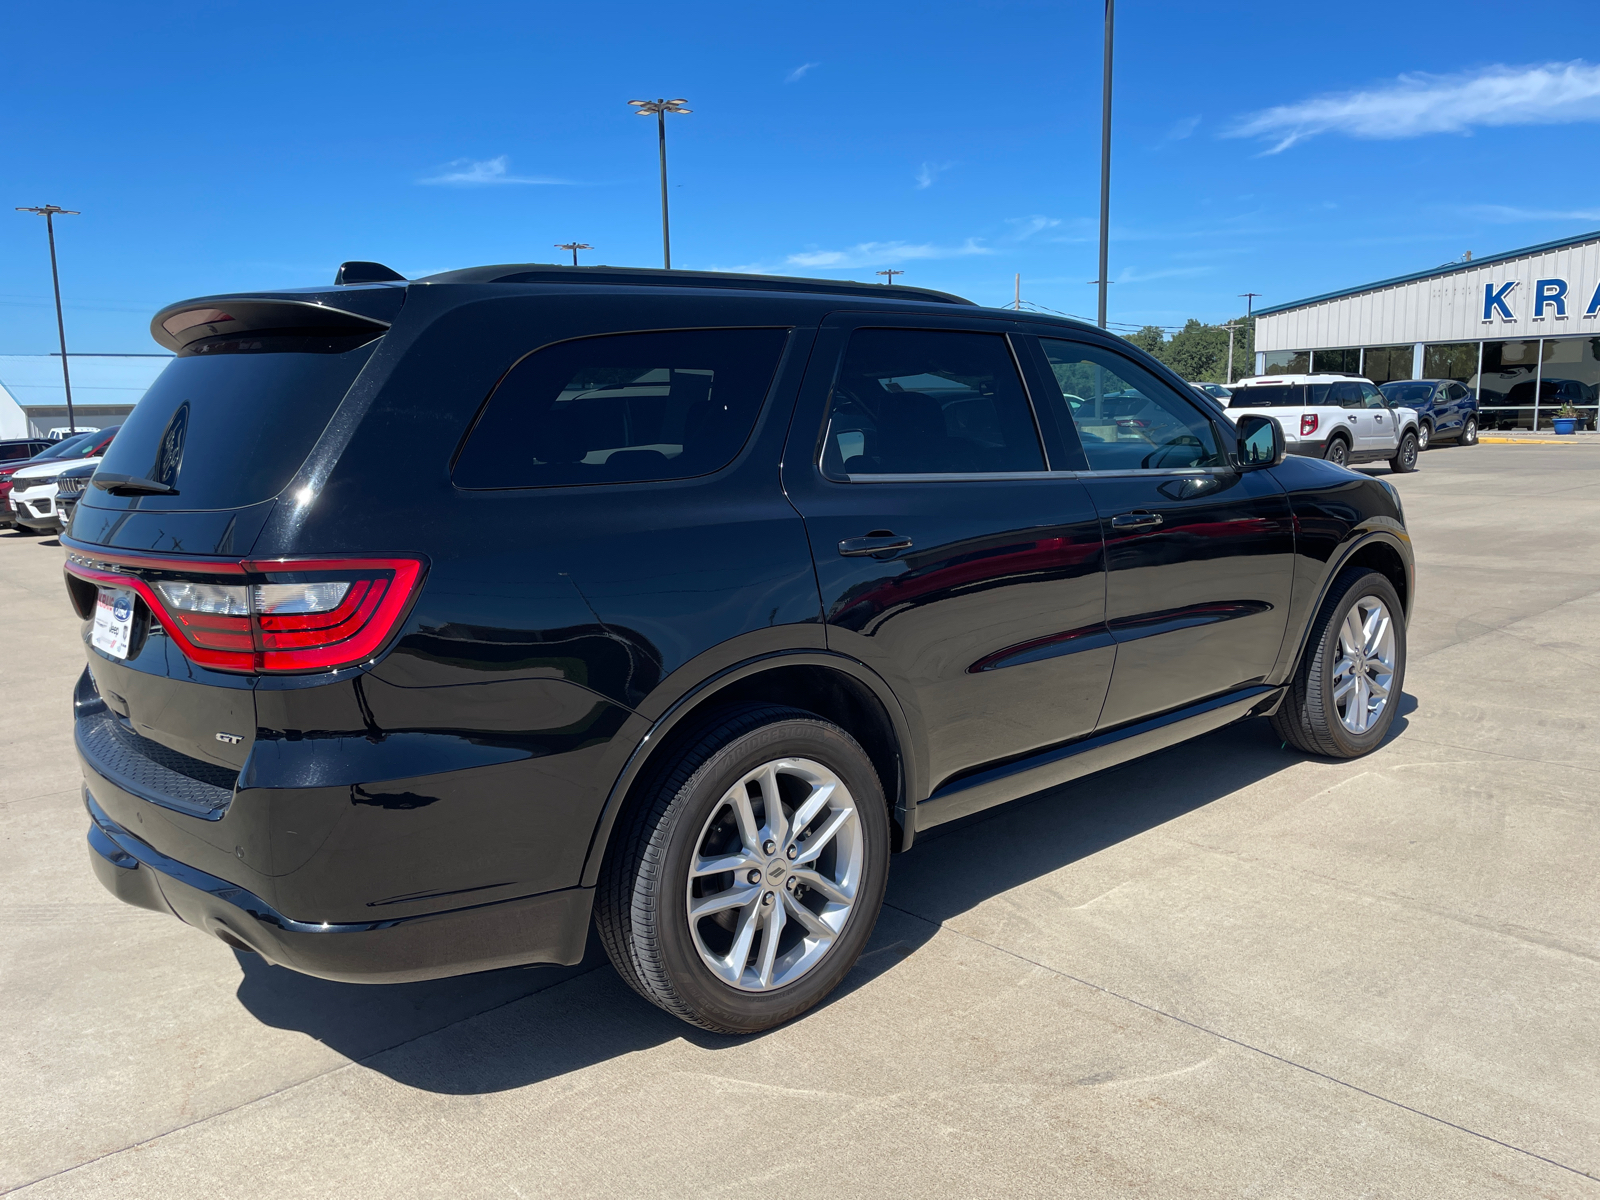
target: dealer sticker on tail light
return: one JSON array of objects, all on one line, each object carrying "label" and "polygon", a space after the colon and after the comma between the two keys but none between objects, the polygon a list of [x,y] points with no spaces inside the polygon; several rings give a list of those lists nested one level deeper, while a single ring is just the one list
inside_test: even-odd
[{"label": "dealer sticker on tail light", "polygon": [[118,589],[102,588],[98,596],[91,641],[94,647],[119,660],[126,659],[128,654],[134,606],[134,596],[130,592]]}]

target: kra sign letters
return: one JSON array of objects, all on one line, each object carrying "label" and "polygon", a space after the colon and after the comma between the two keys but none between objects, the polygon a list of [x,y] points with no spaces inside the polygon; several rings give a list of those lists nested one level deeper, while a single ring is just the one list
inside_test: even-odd
[{"label": "kra sign letters", "polygon": [[[1569,283],[1561,278],[1536,279],[1532,289],[1532,319],[1537,321],[1552,316],[1557,319],[1567,319]],[[1513,322],[1518,319],[1511,306],[1516,302],[1519,281],[1514,280],[1501,284],[1485,283],[1482,317],[1483,323],[1491,323],[1497,318],[1503,322]],[[1597,285],[1582,316],[1587,319],[1600,316],[1600,285]]]}]

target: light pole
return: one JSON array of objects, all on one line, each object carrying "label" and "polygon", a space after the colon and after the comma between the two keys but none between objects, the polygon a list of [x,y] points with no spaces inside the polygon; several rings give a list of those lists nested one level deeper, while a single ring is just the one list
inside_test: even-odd
[{"label": "light pole", "polygon": [[1104,26],[1103,90],[1102,105],[1102,133],[1098,291],[1098,326],[1103,329],[1107,327],[1107,303],[1110,173],[1114,0],[1106,0]]},{"label": "light pole", "polygon": [[1253,315],[1253,299],[1262,294],[1252,292],[1239,294],[1240,298],[1247,298],[1247,320],[1252,319]]},{"label": "light pole", "polygon": [[556,244],[555,248],[571,251],[573,259],[573,265],[578,267],[578,250],[593,249],[591,245],[582,243],[572,242],[573,243]]},{"label": "light pole", "polygon": [[892,286],[894,276],[906,273],[902,270],[889,269],[875,272],[879,275],[887,276],[886,282],[885,286]]},{"label": "light pole", "polygon": [[69,429],[69,435],[76,432],[63,320],[53,228],[53,215],[82,215],[75,210],[66,210],[54,204],[36,207],[20,207],[16,210],[46,215],[54,292]]},{"label": "light pole", "polygon": [[629,104],[635,107],[639,115],[658,115],[658,127],[664,268],[671,270],[669,225],[666,145],[664,116],[668,113],[688,114],[693,111],[683,106],[687,103],[682,97],[677,99],[629,100]]}]

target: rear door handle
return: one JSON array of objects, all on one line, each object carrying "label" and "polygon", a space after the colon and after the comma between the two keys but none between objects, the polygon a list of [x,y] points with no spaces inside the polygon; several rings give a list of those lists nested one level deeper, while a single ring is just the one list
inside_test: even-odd
[{"label": "rear door handle", "polygon": [[1128,529],[1153,528],[1161,525],[1164,519],[1161,514],[1141,511],[1137,511],[1113,517],[1111,523],[1113,529]]},{"label": "rear door handle", "polygon": [[873,556],[912,548],[913,542],[910,537],[889,533],[875,533],[870,535],[841,540],[838,544],[839,555],[850,557]]}]

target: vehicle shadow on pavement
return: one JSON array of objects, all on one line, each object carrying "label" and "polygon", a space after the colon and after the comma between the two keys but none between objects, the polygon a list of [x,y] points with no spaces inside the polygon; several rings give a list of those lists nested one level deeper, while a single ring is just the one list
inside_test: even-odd
[{"label": "vehicle shadow on pavement", "polygon": [[[411,984],[387,985],[344,984],[303,976],[240,952],[239,1003],[266,1025],[302,1031],[340,1053],[407,1086],[444,1094],[484,1094],[522,1087],[679,1039],[709,1051],[749,1042],[693,1029],[636,996],[611,969],[592,935],[583,963],[572,967],[535,966]],[[892,865],[886,910],[862,959],[823,1006],[832,1005],[890,972],[937,933],[941,923],[986,900],[1152,829],[1297,764],[1304,756],[1283,747],[1266,721],[1252,719],[1144,759],[1034,795],[931,831]],[[1406,695],[1390,738],[1400,734],[1416,701]]]}]

